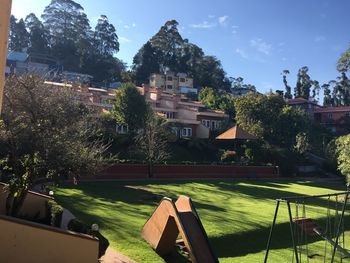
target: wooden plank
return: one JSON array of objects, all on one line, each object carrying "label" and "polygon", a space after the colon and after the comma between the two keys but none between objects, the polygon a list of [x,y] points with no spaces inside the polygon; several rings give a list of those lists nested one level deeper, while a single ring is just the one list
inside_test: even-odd
[{"label": "wooden plank", "polygon": [[0,54],[0,114],[2,109],[3,96],[5,81],[5,77],[6,57],[7,51],[8,37],[10,21],[11,9],[12,0],[0,0]]}]

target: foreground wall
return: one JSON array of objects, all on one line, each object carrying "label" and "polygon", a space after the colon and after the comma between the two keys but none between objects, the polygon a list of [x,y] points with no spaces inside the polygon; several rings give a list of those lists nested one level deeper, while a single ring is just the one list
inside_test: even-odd
[{"label": "foreground wall", "polygon": [[[30,191],[29,191],[24,202],[23,206],[22,206],[20,214],[24,216],[32,217],[36,217],[39,219],[46,218],[47,214],[47,208],[46,204],[48,200],[52,199],[51,197]],[[5,184],[1,183],[0,184],[0,215],[2,215],[6,214],[6,200],[7,194],[4,190]]]},{"label": "foreground wall", "polygon": [[[241,166],[219,165],[155,165],[152,170],[153,172],[153,178],[160,179],[195,179],[232,178],[275,178],[279,176],[278,167],[264,166]],[[139,179],[148,179],[148,165],[124,164],[112,166],[106,169],[98,176],[94,179],[116,180]]]},{"label": "foreground wall", "polygon": [[96,263],[98,259],[98,240],[89,236],[80,234],[74,234],[71,232],[22,220],[0,215],[0,231],[1,235],[0,242],[1,251],[0,256],[0,262],[15,262],[38,263],[45,262],[56,263],[69,263],[73,262]]}]

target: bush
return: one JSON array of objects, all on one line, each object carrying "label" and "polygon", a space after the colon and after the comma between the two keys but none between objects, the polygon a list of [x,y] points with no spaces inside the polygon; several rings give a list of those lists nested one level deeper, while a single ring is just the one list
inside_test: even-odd
[{"label": "bush", "polygon": [[68,230],[73,231],[79,233],[88,234],[89,227],[86,224],[75,218],[71,220],[70,220],[67,226]]},{"label": "bush", "polygon": [[51,200],[47,202],[49,218],[50,225],[56,227],[60,227],[62,219],[63,209],[63,207],[58,204],[53,200]]},{"label": "bush", "polygon": [[222,162],[230,162],[234,161],[236,156],[236,152],[234,151],[227,150],[223,152],[220,159],[221,159]]}]

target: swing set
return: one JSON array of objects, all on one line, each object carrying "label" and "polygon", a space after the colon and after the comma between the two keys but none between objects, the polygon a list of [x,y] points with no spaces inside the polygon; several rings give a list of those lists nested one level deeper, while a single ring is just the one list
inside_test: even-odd
[{"label": "swing set", "polygon": [[[320,239],[324,241],[324,262],[334,262],[336,256],[336,252],[338,252],[341,262],[345,259],[350,260],[350,252],[345,247],[344,217],[348,202],[350,191],[331,194],[308,196],[288,197],[276,199],[276,206],[273,220],[267,244],[264,262],[267,262],[271,246],[271,242],[275,226],[280,204],[286,204],[288,211],[290,233],[293,247],[292,251],[292,262],[301,263],[304,258],[308,262],[314,255],[309,255],[308,238],[314,240]],[[311,212],[306,215],[307,209],[313,202],[313,209],[320,206],[315,202],[324,202],[326,207],[327,215],[325,219],[314,219],[309,215],[313,213]],[[327,261],[327,255],[328,247],[331,247],[331,254],[330,261]],[[296,209],[294,215],[292,213],[292,208]],[[319,257],[319,253],[315,254]]]}]

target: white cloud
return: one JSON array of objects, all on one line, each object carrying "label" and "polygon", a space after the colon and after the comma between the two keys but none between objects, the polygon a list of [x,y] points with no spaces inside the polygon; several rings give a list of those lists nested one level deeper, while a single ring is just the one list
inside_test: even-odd
[{"label": "white cloud", "polygon": [[218,17],[218,21],[221,26],[227,26],[228,22],[229,16],[225,15],[224,16]]},{"label": "white cloud", "polygon": [[129,25],[125,25],[123,26],[125,29],[129,29],[131,27]]},{"label": "white cloud", "polygon": [[206,29],[215,27],[217,25],[214,23],[210,23],[206,21],[201,22],[203,23],[195,24],[191,24],[190,27],[195,28]]},{"label": "white cloud", "polygon": [[322,35],[318,35],[320,36],[316,36],[314,39],[314,42],[318,42],[316,43],[321,42],[322,42],[326,40],[326,37]]},{"label": "white cloud", "polygon": [[258,54],[254,54],[246,51],[245,49],[240,48],[236,48],[235,51],[241,58],[246,60],[261,63],[266,63],[267,61]]},{"label": "white cloud", "polygon": [[136,23],[132,23],[132,27],[136,27]]},{"label": "white cloud", "polygon": [[121,43],[130,43],[131,41],[131,40],[125,37],[121,36],[118,37],[120,38],[118,38]]},{"label": "white cloud", "polygon": [[269,55],[271,51],[272,47],[272,45],[264,41],[260,38],[255,38],[251,40],[250,41],[250,46],[256,49],[257,51],[266,55]]},{"label": "white cloud", "polygon": [[234,29],[238,29],[240,27],[237,25],[232,25],[231,28]]},{"label": "white cloud", "polygon": [[242,49],[238,48],[236,48],[235,52],[240,55],[243,59],[249,59],[249,57],[246,52]]},{"label": "white cloud", "polygon": [[212,14],[208,15],[208,18],[212,18],[210,19],[217,17],[214,15],[210,15]]}]

